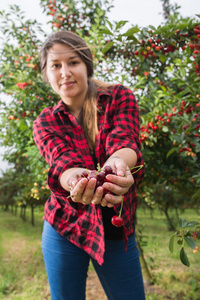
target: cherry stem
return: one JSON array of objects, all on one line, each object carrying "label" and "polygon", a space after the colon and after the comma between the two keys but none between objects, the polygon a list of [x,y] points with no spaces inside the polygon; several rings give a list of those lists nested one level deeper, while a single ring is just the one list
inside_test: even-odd
[{"label": "cherry stem", "polygon": [[123,203],[124,197],[122,197],[121,205],[119,215],[120,218],[122,213]]},{"label": "cherry stem", "polygon": [[140,165],[139,165],[131,168],[130,171],[134,169],[138,169],[130,174],[134,174],[141,170],[144,166],[144,164]]},{"label": "cherry stem", "polygon": [[68,199],[69,198],[81,196],[82,195],[70,195],[66,198]]}]

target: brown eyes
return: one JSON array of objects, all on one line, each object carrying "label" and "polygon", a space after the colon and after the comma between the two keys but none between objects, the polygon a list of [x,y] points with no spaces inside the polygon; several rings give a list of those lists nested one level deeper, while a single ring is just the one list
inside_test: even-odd
[{"label": "brown eyes", "polygon": [[56,68],[57,68],[61,65],[58,64],[55,64],[51,67]]},{"label": "brown eyes", "polygon": [[[80,62],[77,61],[73,61],[71,62],[67,65],[72,66],[76,65]],[[62,65],[57,63],[55,64],[54,64],[50,67],[53,68],[58,68],[62,66]]]}]

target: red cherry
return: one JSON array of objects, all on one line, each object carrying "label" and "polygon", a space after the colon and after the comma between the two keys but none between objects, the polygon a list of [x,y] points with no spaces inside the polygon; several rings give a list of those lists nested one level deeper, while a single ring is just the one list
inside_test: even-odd
[{"label": "red cherry", "polygon": [[112,182],[110,180],[105,177],[105,182]]},{"label": "red cherry", "polygon": [[81,177],[83,178],[87,178],[89,174],[88,173],[86,170],[82,172]]},{"label": "red cherry", "polygon": [[97,179],[97,175],[95,173],[91,172],[88,176],[88,178],[87,176],[88,180],[92,179],[93,178]]},{"label": "red cherry", "polygon": [[103,196],[104,196],[108,193],[110,192],[106,189],[104,187],[103,190]]},{"label": "red cherry", "polygon": [[105,165],[104,170],[105,175],[112,174],[113,172],[111,167],[110,166],[106,166]]},{"label": "red cherry", "polygon": [[103,184],[99,181],[97,181],[96,184],[96,188],[102,185]]},{"label": "red cherry", "polygon": [[111,222],[115,227],[119,227],[123,226],[124,223],[123,218],[116,215],[112,217]]},{"label": "red cherry", "polygon": [[101,182],[102,184],[104,182],[105,178],[105,173],[101,171],[97,174],[97,180]]}]

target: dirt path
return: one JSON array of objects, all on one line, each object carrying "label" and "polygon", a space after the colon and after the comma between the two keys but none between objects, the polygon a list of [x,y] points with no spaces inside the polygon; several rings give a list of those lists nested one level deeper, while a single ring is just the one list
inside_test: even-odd
[{"label": "dirt path", "polygon": [[88,274],[87,282],[86,287],[86,299],[89,300],[107,300],[107,298],[102,287],[100,282],[97,276],[95,271],[89,271]]},{"label": "dirt path", "polygon": [[[86,299],[89,300],[107,300],[107,298],[102,287],[100,282],[97,276],[95,271],[89,271],[88,274],[87,282],[86,287]],[[145,292],[149,292],[153,293],[154,292],[157,294],[163,295],[165,294],[164,291],[161,291],[160,288],[154,285],[150,285],[144,281],[145,288]],[[166,294],[166,299],[171,299]]]}]

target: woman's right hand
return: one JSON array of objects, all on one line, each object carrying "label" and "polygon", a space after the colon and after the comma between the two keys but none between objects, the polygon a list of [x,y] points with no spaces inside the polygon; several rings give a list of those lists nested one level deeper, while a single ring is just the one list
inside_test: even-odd
[{"label": "woman's right hand", "polygon": [[70,172],[66,178],[66,183],[69,188],[70,194],[72,201],[77,202],[79,202],[85,205],[92,203],[96,203],[94,204],[100,203],[103,197],[103,187],[98,187],[95,191],[96,183],[96,178],[91,178],[88,182],[88,178],[81,178],[80,180],[81,175],[85,169],[81,168],[76,168]]}]

